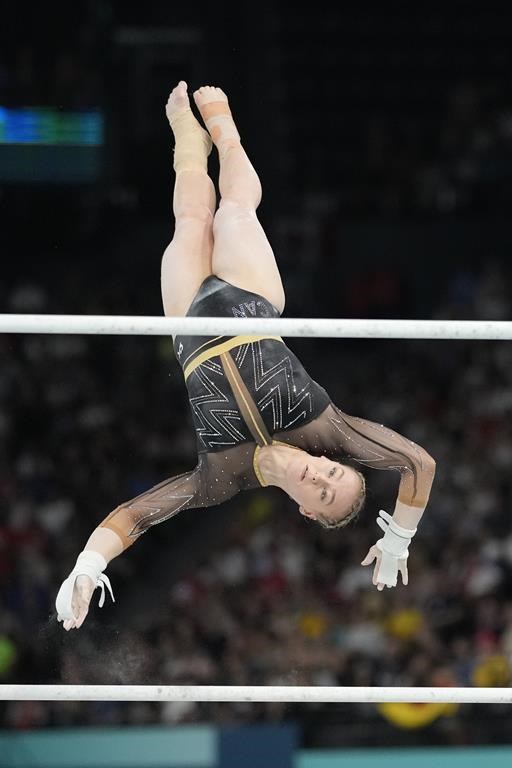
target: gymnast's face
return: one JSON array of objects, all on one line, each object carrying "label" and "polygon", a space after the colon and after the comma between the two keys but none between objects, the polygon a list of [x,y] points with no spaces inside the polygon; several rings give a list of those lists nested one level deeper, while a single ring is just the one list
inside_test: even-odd
[{"label": "gymnast's face", "polygon": [[327,527],[333,527],[348,515],[353,506],[364,492],[363,480],[360,474],[351,467],[328,459],[324,457],[314,457],[302,451],[298,451],[291,458],[287,468],[287,477],[288,493],[299,505],[299,510],[302,515],[315,520]]}]

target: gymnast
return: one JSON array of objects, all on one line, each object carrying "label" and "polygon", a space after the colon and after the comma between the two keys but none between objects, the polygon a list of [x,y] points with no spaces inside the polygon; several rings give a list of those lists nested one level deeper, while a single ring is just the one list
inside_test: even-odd
[{"label": "gymnast", "polygon": [[[278,336],[244,335],[244,317],[280,317],[285,305],[284,290],[274,254],[256,214],[262,192],[260,181],[241,143],[226,95],[219,87],[204,86],[195,91],[194,100],[206,130],[195,117],[184,80],[179,82],[170,95],[165,109],[174,137],[174,236],[162,256],[161,287],[164,311],[167,316],[234,316],[240,318],[240,334],[234,337],[176,336],[173,341],[176,357],[183,369],[196,435],[198,459],[195,469],[166,480],[113,510],[92,533],[56,597],[57,616],[66,630],[83,625],[95,587],[101,587],[100,606],[105,602],[105,586],[113,597],[108,577],[104,572],[109,562],[129,547],[143,532],[186,509],[215,506],[243,491],[264,486],[278,486],[298,504],[299,513],[328,528],[342,528],[357,516],[365,501],[365,477],[347,461],[366,467],[400,471],[400,480],[393,515],[381,509],[376,521],[383,534],[361,562],[365,567],[374,563],[372,582],[379,589],[396,586],[398,573],[407,585],[408,547],[429,499],[436,463],[424,448],[384,426],[341,411]],[[213,141],[218,153],[220,202],[216,211],[216,190],[206,168]]]}]

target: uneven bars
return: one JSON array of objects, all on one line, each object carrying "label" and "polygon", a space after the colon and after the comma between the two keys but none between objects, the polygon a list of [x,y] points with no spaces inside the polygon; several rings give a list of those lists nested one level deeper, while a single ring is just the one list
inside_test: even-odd
[{"label": "uneven bars", "polygon": [[0,333],[72,334],[125,335],[150,335],[235,336],[240,334],[273,335],[288,337],[420,339],[473,340],[512,340],[512,321],[507,321],[358,319],[229,317],[176,317],[140,316],[21,314],[0,314]]},{"label": "uneven bars", "polygon": [[67,701],[135,701],[254,702],[317,703],[381,703],[385,702],[444,703],[483,703],[512,704],[512,688],[434,687],[392,687],[268,686],[212,686],[102,685],[0,685],[0,700]]}]

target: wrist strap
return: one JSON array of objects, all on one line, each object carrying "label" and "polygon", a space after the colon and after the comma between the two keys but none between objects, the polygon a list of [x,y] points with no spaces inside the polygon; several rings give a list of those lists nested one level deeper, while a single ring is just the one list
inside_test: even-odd
[{"label": "wrist strap", "polygon": [[100,587],[101,591],[99,602],[99,607],[103,607],[105,600],[105,585],[107,588],[114,603],[115,600],[109,578],[102,572],[107,566],[107,560],[100,554],[91,550],[85,550],[78,555],[75,567],[73,570],[73,575],[86,575],[90,577],[95,587]]},{"label": "wrist strap", "polygon": [[408,557],[408,547],[410,542],[417,530],[406,529],[398,525],[389,514],[384,510],[380,510],[377,520],[377,524],[384,532],[383,538],[379,540],[378,545],[380,550],[401,559]]},{"label": "wrist strap", "polygon": [[400,546],[393,547],[393,544],[397,544],[397,542],[391,542],[384,537],[376,541],[376,545],[381,552],[382,553],[392,557],[399,560],[407,559],[409,555],[408,546],[404,549],[399,547]]},{"label": "wrist strap", "polygon": [[380,528],[385,532],[389,529],[398,536],[409,540],[417,533],[417,528],[413,529],[406,529],[399,525],[388,512],[384,510],[379,510],[379,516],[376,521]]},{"label": "wrist strap", "polygon": [[79,575],[85,575],[89,577],[93,583],[94,588],[100,587],[101,591],[99,603],[99,607],[103,607],[105,600],[105,588],[106,586],[114,603],[115,601],[109,578],[102,571],[107,567],[107,562],[103,556],[98,553],[91,550],[87,550],[80,553],[77,559],[75,566],[70,574],[60,587],[56,600],[56,605],[58,620],[62,621],[73,618],[72,601],[73,592],[76,579]]},{"label": "wrist strap", "polygon": [[107,561],[100,553],[90,550],[83,550],[78,556],[73,572],[77,575],[86,575],[90,577],[94,584],[96,584],[100,575],[104,571],[107,566]]}]

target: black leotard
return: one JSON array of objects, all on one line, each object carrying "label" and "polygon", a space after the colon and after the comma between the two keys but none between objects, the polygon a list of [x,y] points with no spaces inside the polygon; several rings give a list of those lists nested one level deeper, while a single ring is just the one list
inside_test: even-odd
[{"label": "black leotard", "polygon": [[[264,444],[269,441],[254,433],[255,422],[262,419],[267,433],[272,437],[278,432],[287,431],[307,424],[317,418],[331,402],[325,390],[310,377],[300,362],[279,337],[258,337],[244,335],[241,321],[241,335],[234,337],[176,337],[174,344],[176,355],[183,369],[195,426],[198,452],[222,451],[240,444],[254,442]],[[278,317],[280,312],[263,297],[235,287],[211,275],[204,281],[187,314],[191,316]],[[255,414],[249,414],[224,368],[231,362],[236,378],[241,378],[251,397],[247,405]]]},{"label": "black leotard", "polygon": [[238,288],[212,275],[203,282],[187,314],[191,316],[234,316],[240,318],[241,333],[235,337],[178,336],[174,341],[175,353],[183,369],[196,432],[198,463],[192,471],[170,478],[114,510],[101,525],[114,529],[127,545],[150,527],[171,517],[183,509],[212,506],[227,500],[240,491],[265,485],[258,469],[257,455],[259,447],[276,442],[286,443],[315,455],[324,455],[337,460],[353,459],[366,466],[379,469],[397,469],[401,474],[401,501],[416,506],[425,505],[429,487],[424,487],[424,473],[420,473],[423,452],[419,446],[382,425],[345,414],[332,403],[326,391],[311,378],[297,358],[279,337],[243,335],[243,319],[249,317],[279,317],[279,311],[262,296]]}]

